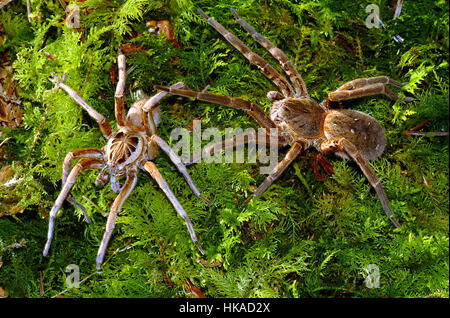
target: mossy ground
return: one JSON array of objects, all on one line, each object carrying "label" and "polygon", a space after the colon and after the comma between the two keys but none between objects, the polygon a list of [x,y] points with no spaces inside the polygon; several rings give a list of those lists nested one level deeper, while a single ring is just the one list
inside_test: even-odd
[{"label": "mossy ground", "polygon": [[[449,166],[448,137],[406,137],[403,131],[429,119],[428,131],[448,131],[448,82],[449,18],[447,1],[405,1],[401,16],[394,22],[392,9],[397,1],[310,0],[306,1],[272,0],[237,1],[187,0],[156,1],[134,0],[89,0],[77,3],[81,8],[80,31],[61,23],[67,16],[57,0],[32,1],[32,12],[36,18],[28,23],[25,0],[9,2],[0,12],[0,22],[3,26],[1,54],[8,52],[23,103],[24,123],[15,130],[4,128],[0,141],[12,136],[1,150],[10,157],[1,159],[1,165],[22,162],[17,168],[24,181],[16,188],[26,209],[22,214],[0,217],[0,286],[12,297],[51,297],[62,293],[67,297],[191,297],[185,283],[188,278],[208,297],[449,297],[449,291]],[[82,172],[72,192],[74,197],[85,205],[91,218],[91,225],[84,224],[81,212],[66,203],[57,220],[55,238],[48,258],[42,256],[47,230],[47,215],[61,188],[61,165],[67,151],[85,147],[103,147],[104,140],[95,122],[63,92],[44,93],[53,88],[48,78],[52,72],[68,75],[67,83],[81,94],[85,100],[114,124],[114,87],[109,72],[115,66],[118,47],[124,43],[133,43],[145,49],[127,55],[127,67],[132,70],[126,81],[127,105],[133,104],[131,93],[139,89],[151,96],[155,84],[169,85],[181,80],[197,91],[211,83],[210,92],[247,99],[269,110],[266,93],[275,87],[196,13],[197,8],[203,9],[276,67],[278,63],[239,27],[229,10],[233,6],[244,19],[283,50],[302,74],[311,96],[319,101],[342,84],[355,78],[385,75],[410,84],[397,93],[414,97],[414,103],[393,102],[380,95],[346,102],[343,106],[365,112],[376,118],[386,130],[388,143],[383,155],[370,163],[382,181],[401,228],[396,229],[386,216],[375,193],[356,165],[333,156],[327,157],[334,167],[334,173],[323,182],[317,181],[311,168],[313,150],[302,155],[264,195],[247,206],[241,204],[264,178],[256,164],[197,164],[188,169],[201,192],[215,202],[210,208],[197,199],[165,155],[161,154],[155,162],[191,218],[206,254],[203,258],[191,242],[184,223],[152,179],[141,171],[137,187],[124,205],[107,252],[101,273],[95,273],[95,259],[106,221],[104,215],[115,195],[108,186],[98,190],[94,185],[96,172]],[[169,97],[163,101],[163,116],[158,133],[171,144],[170,131],[177,127],[185,127],[201,114],[203,127],[257,127],[244,112],[184,98]],[[162,36],[146,33],[145,20],[171,20],[180,49]],[[364,26],[366,6],[371,3],[379,5],[381,18],[388,28],[368,29]],[[82,282],[79,288],[65,289],[66,267],[69,263],[79,265]],[[370,264],[378,265],[380,275],[380,288],[366,288],[364,269]],[[402,44],[392,40],[397,33],[406,39]],[[55,61],[45,57],[44,52],[55,55]],[[0,196],[10,190],[2,187]]]}]

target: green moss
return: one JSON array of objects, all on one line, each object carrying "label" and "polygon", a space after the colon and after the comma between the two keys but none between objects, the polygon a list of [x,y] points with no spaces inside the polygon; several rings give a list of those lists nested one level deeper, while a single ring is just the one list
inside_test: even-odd
[{"label": "green moss", "polygon": [[[32,12],[43,17],[27,22],[25,1],[15,1],[0,9],[0,22],[3,27],[1,54],[8,52],[23,103],[24,123],[19,129],[2,128],[0,141],[12,137],[2,148],[2,154],[14,154],[1,160],[1,165],[22,163],[22,182],[14,190],[17,194],[32,193],[22,204],[26,209],[21,215],[0,217],[0,285],[12,297],[51,297],[61,293],[68,297],[185,297],[190,294],[184,282],[189,279],[209,297],[448,297],[449,167],[448,137],[408,137],[402,132],[427,119],[431,121],[423,130],[448,132],[448,52],[449,48],[448,5],[446,1],[405,1],[401,16],[394,22],[391,1],[375,1],[387,29],[365,29],[365,6],[355,6],[351,0],[193,1],[189,0],[161,1],[113,0],[107,2],[93,0],[77,3],[81,8],[80,31],[62,24],[66,14],[57,0],[32,1]],[[84,223],[82,213],[65,203],[57,221],[55,238],[48,258],[42,256],[48,222],[45,218],[61,188],[61,166],[67,151],[85,147],[103,147],[104,140],[95,122],[63,91],[52,92],[51,73],[67,74],[67,81],[88,103],[114,123],[114,87],[109,71],[116,68],[117,50],[123,42],[142,46],[145,50],[127,54],[127,67],[126,102],[129,107],[133,101],[132,92],[141,90],[148,95],[154,94],[153,85],[183,81],[191,88],[199,90],[210,84],[209,92],[247,99],[269,111],[266,93],[275,87],[196,13],[201,8],[231,31],[278,69],[278,63],[238,25],[229,10],[233,6],[245,20],[283,50],[302,74],[311,96],[319,101],[342,84],[355,78],[385,75],[410,84],[398,92],[402,96],[414,96],[414,103],[393,102],[379,95],[346,102],[343,106],[365,112],[376,118],[385,128],[388,140],[385,152],[370,164],[382,181],[395,214],[404,226],[396,230],[386,216],[376,195],[356,164],[331,156],[326,157],[334,165],[334,174],[318,182],[311,168],[313,149],[301,156],[266,193],[246,206],[241,203],[264,178],[256,164],[198,164],[189,168],[189,172],[202,193],[215,203],[210,208],[195,196],[164,153],[154,161],[190,217],[207,255],[201,256],[192,243],[183,221],[153,180],[142,171],[136,188],[123,206],[100,273],[95,273],[95,259],[106,221],[105,216],[115,195],[109,187],[95,188],[95,172],[82,172],[71,194],[86,207],[92,223]],[[202,128],[257,127],[254,121],[241,111],[184,98],[168,97],[163,102],[163,114],[158,133],[171,144],[170,133],[175,127],[186,127],[197,116],[202,115]],[[146,32],[145,20],[171,20],[180,49],[161,36]],[[82,282],[79,288],[66,289],[66,267],[69,263],[79,265]],[[375,263],[380,270],[380,288],[366,288],[364,268]],[[396,33],[406,39],[401,45],[392,39]],[[2,186],[0,195],[11,194]],[[45,57],[44,52],[53,54],[54,60]],[[279,159],[287,152],[282,148]]]}]

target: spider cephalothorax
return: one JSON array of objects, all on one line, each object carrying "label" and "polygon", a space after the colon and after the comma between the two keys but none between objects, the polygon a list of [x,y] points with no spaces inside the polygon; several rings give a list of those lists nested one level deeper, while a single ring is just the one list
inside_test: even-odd
[{"label": "spider cephalothorax", "polygon": [[304,98],[305,99],[291,98],[285,98],[285,99],[274,101],[270,111],[270,116],[273,122],[276,124],[283,134],[289,140],[294,140],[301,139],[306,143],[314,142],[321,134],[321,125],[325,116],[325,110],[312,100]]},{"label": "spider cephalothorax", "polygon": [[110,170],[115,171],[123,171],[125,166],[135,163],[142,155],[146,154],[147,146],[144,146],[145,142],[143,138],[139,135],[135,133],[129,132],[119,131],[112,136],[105,147],[105,152],[106,156],[107,164]]},{"label": "spider cephalothorax", "polygon": [[[212,204],[197,189],[182,162],[163,139],[157,135],[156,127],[159,121],[161,109],[158,103],[168,93],[160,92],[150,98],[142,99],[134,103],[126,117],[124,108],[125,68],[125,57],[122,53],[118,55],[119,78],[115,94],[115,116],[117,121],[118,131],[113,132],[107,119],[90,106],[72,89],[62,81],[57,78],[53,79],[57,87],[65,91],[98,122],[99,127],[107,141],[106,145],[101,149],[87,148],[75,150],[68,153],[63,164],[62,188],[50,213],[49,227],[47,240],[43,255],[47,256],[53,237],[56,216],[64,201],[67,200],[82,210],[88,222],[89,220],[87,213],[83,206],[72,198],[69,193],[73,186],[79,172],[86,169],[93,169],[100,170],[95,183],[98,186],[104,186],[109,180],[112,190],[118,194],[111,207],[104,236],[97,255],[97,269],[102,264],[106,248],[111,237],[117,216],[124,202],[136,185],[138,169],[143,169],[149,173],[165,193],[185,222],[191,237],[200,251],[203,253],[190,220],[184,209],[178,201],[152,160],[156,157],[159,147],[168,155],[185,178],[195,195],[207,203]],[[170,87],[175,88],[184,88],[184,84],[180,82]],[[74,159],[81,159],[72,169],[71,164]],[[124,184],[120,183],[119,179],[125,179]]]},{"label": "spider cephalothorax", "polygon": [[[278,90],[268,92],[267,96],[273,103],[268,117],[260,107],[244,100],[184,89],[178,89],[156,86],[154,87],[177,95],[190,97],[247,111],[267,133],[273,128],[277,128],[278,138],[258,138],[254,135],[244,133],[246,138],[236,138],[212,145],[203,150],[201,154],[195,156],[185,163],[191,163],[199,161],[203,155],[209,155],[217,150],[233,147],[239,143],[248,142],[265,143],[269,140],[276,140],[279,146],[289,145],[290,149],[286,155],[247,201],[263,193],[282,173],[303,150],[314,146],[319,152],[314,163],[320,162],[328,173],[332,173],[332,166],[328,164],[322,155],[333,152],[344,158],[353,160],[357,163],[377,193],[385,211],[396,227],[401,226],[393,215],[385,193],[378,178],[368,162],[381,154],[387,142],[383,128],[373,117],[359,111],[343,109],[331,109],[330,104],[365,96],[383,94],[395,101],[399,97],[388,88],[387,84],[397,87],[405,85],[385,76],[357,79],[347,83],[330,93],[323,102],[318,103],[310,98],[303,79],[284,53],[240,18],[233,8],[232,13],[242,27],[280,63],[281,67],[288,76],[289,81],[259,55],[253,52],[239,39],[217,22],[205,14],[201,9],[197,11],[230,43],[237,49],[270,80],[274,83]],[[404,101],[412,101],[408,96]]]}]

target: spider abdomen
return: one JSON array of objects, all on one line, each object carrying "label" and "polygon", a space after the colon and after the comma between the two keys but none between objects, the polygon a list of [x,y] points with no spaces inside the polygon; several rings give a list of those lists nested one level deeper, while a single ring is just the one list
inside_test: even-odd
[{"label": "spider abdomen", "polygon": [[[143,114],[143,109],[142,109],[145,104],[149,99],[148,98],[144,98],[135,102],[130,108],[127,115],[126,119],[127,125],[137,131],[144,131]],[[155,130],[159,122],[160,118],[161,108],[158,106],[148,113],[146,113],[149,119],[151,127]],[[153,131],[154,134],[156,131]]]},{"label": "spider abdomen", "polygon": [[[384,150],[386,143],[386,136],[383,128],[374,118],[369,115],[359,111],[343,109],[327,111],[323,124],[323,130],[325,137],[329,140],[335,138],[344,138],[346,139],[356,146],[362,156],[367,160],[372,160],[379,156]],[[346,158],[346,154],[338,153],[342,156]]]}]

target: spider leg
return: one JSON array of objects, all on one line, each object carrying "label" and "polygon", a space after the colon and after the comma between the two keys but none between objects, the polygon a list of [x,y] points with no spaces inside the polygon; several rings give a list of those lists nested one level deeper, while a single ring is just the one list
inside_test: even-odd
[{"label": "spider leg", "polygon": [[356,88],[360,88],[366,86],[379,83],[392,85],[392,86],[400,88],[406,85],[408,83],[401,83],[386,76],[376,76],[378,77],[364,78],[359,78],[351,81],[344,84],[336,90],[351,90]]},{"label": "spider leg", "polygon": [[238,109],[246,110],[249,115],[263,128],[276,128],[275,124],[264,112],[261,108],[245,100],[239,98],[235,98],[218,95],[202,92],[196,92],[189,89],[176,89],[155,85],[154,87],[157,89],[169,92],[174,95],[194,98],[199,100],[227,106]]},{"label": "spider leg", "polygon": [[397,228],[401,227],[400,226],[399,222],[394,218],[393,213],[388,200],[385,192],[378,177],[375,172],[371,167],[366,159],[364,159],[357,149],[354,144],[344,138],[333,138],[335,139],[327,140],[320,145],[322,152],[335,152],[344,151],[352,160],[356,162],[372,186],[374,188],[387,215]]},{"label": "spider leg", "polygon": [[[249,132],[244,132],[241,134],[232,137],[221,142],[215,143],[206,147],[199,153],[194,154],[188,161],[182,162],[186,165],[190,165],[199,162],[203,158],[213,156],[217,151],[221,151],[239,146],[245,144],[253,144],[257,145],[270,143],[270,137],[267,133],[263,138],[259,138],[259,135],[254,131]],[[280,142],[278,146],[283,146]]]},{"label": "spider leg", "polygon": [[384,94],[389,98],[396,101],[399,97],[391,90],[381,83],[376,83],[378,84],[374,84],[354,89],[350,90],[339,90],[329,93],[326,100],[339,102],[341,101],[353,99],[368,96],[379,94]]},{"label": "spider leg", "polygon": [[[154,109],[159,106],[159,102],[169,93],[167,91],[163,91],[157,93],[147,100],[142,108],[142,117],[145,130],[147,135],[150,136],[157,133],[157,124],[153,114]],[[182,82],[178,82],[169,88],[178,89],[186,88],[186,85]]]},{"label": "spider leg", "polygon": [[119,53],[118,60],[118,75],[119,79],[116,86],[115,96],[115,115],[117,122],[117,126],[125,126],[125,112],[124,93],[126,81],[126,59],[124,54]]},{"label": "spider leg", "polygon": [[108,172],[107,171],[107,166],[104,166],[101,170],[99,174],[97,176],[95,183],[96,186],[100,188],[104,186],[109,180],[110,177]]},{"label": "spider leg", "polygon": [[86,223],[90,223],[90,220],[87,212],[85,208],[82,204],[77,201],[69,194],[66,199],[66,200],[74,206],[82,211],[85,218]]},{"label": "spider leg", "polygon": [[44,250],[43,255],[47,256],[53,237],[56,216],[61,207],[63,203],[66,199],[76,180],[76,178],[80,171],[87,169],[100,169],[104,165],[101,161],[94,159],[88,159],[80,161],[76,164],[68,176],[63,186],[61,191],[56,200],[50,212],[49,221],[49,225],[47,239]]},{"label": "spider leg", "polygon": [[285,157],[281,160],[270,174],[266,178],[253,194],[253,195],[246,200],[243,204],[248,204],[252,199],[264,193],[267,189],[275,180],[279,178],[284,171],[293,161],[299,155],[303,148],[303,145],[299,142],[294,142]]},{"label": "spider leg", "polygon": [[82,99],[78,93],[67,85],[61,82],[57,84],[57,87],[61,88],[76,102],[85,110],[86,110],[91,117],[96,121],[105,138],[108,138],[112,132],[110,124],[106,117],[105,117],[94,109]]},{"label": "spider leg", "polygon": [[[72,151],[67,154],[63,163],[62,184],[63,186],[66,181],[70,171],[72,160],[81,158],[86,159],[96,159],[102,161],[104,153],[100,150],[92,148],[84,148]],[[89,223],[89,218],[85,209],[83,205],[78,202],[68,193],[67,199],[70,203],[83,211],[87,223]]]},{"label": "spider leg", "polygon": [[[327,100],[332,101],[340,101],[378,94],[382,94],[386,95],[389,99],[396,100],[400,98],[390,89],[386,85],[388,84],[397,87],[402,87],[407,84],[398,82],[385,76],[377,76],[379,77],[365,78],[359,78],[344,84],[335,91],[328,94]],[[405,99],[406,102],[411,102],[412,98],[407,96]]]},{"label": "spider leg", "polygon": [[308,97],[307,89],[305,84],[302,78],[291,62],[287,57],[283,51],[278,48],[271,42],[263,36],[257,32],[245,21],[241,18],[234,9],[230,9],[232,13],[238,22],[256,41],[270,52],[275,59],[281,64],[282,68],[286,73],[289,77],[295,89],[297,97]]},{"label": "spider leg", "polygon": [[154,163],[150,161],[148,161],[144,164],[144,168],[152,177],[158,184],[179,214],[184,220],[191,237],[191,238],[203,256],[205,254],[199,243],[192,224],[186,212],[170,189],[167,183],[159,171]]},{"label": "spider leg", "polygon": [[129,196],[136,185],[137,181],[137,170],[133,169],[128,170],[127,178],[123,187],[113,203],[110,210],[107,221],[104,235],[97,254],[96,262],[96,266],[97,270],[99,270],[103,261],[106,249],[112,235],[112,234],[118,214],[121,209],[123,204]]},{"label": "spider leg", "polygon": [[260,56],[249,49],[241,40],[231,33],[220,24],[213,19],[208,16],[199,8],[198,11],[208,22],[212,26],[232,45],[242,53],[249,61],[249,62],[258,67],[261,72],[278,87],[285,97],[293,96],[293,88],[285,78],[275,69],[269,64]]},{"label": "spider leg", "polygon": [[155,143],[168,155],[179,171],[184,177],[195,195],[209,205],[213,203],[200,193],[189,174],[185,166],[177,155],[165,141],[157,135],[153,135],[150,140]]},{"label": "spider leg", "polygon": [[119,182],[115,176],[111,175],[109,179],[110,179],[110,183],[112,191],[115,193],[119,194],[121,191],[123,187],[123,185]]}]

